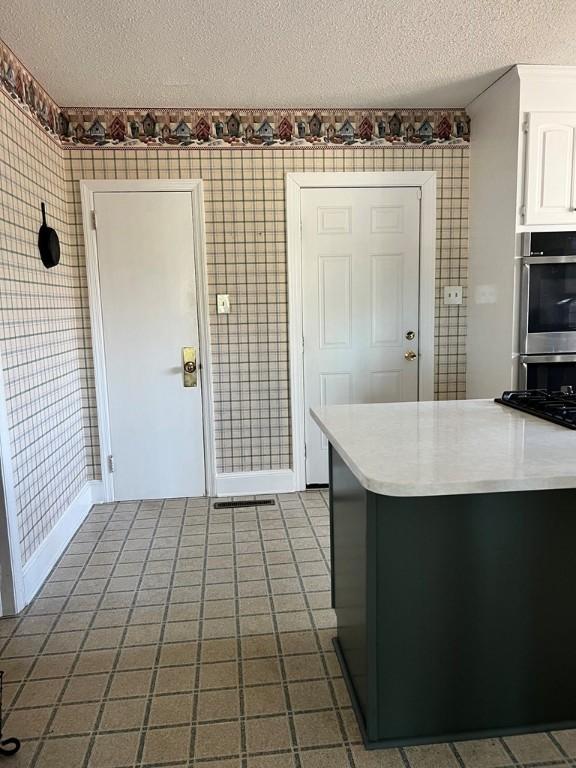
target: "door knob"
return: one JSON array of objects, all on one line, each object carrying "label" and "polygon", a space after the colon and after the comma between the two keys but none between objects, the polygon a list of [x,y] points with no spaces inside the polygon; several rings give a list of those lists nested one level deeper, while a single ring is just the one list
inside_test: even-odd
[{"label": "door knob", "polygon": [[191,361],[189,361],[184,364],[184,371],[189,374],[192,374],[196,372],[196,363]]},{"label": "door knob", "polygon": [[411,350],[405,352],[404,356],[407,361],[414,361],[417,357],[417,353]]}]

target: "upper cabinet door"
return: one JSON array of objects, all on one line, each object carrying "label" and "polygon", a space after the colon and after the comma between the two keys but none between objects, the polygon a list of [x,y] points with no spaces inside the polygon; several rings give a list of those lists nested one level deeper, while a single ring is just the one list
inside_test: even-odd
[{"label": "upper cabinet door", "polygon": [[576,113],[556,112],[534,112],[529,114],[526,165],[525,209],[524,224],[529,225],[543,224],[548,225],[576,224],[576,180],[575,165]]}]

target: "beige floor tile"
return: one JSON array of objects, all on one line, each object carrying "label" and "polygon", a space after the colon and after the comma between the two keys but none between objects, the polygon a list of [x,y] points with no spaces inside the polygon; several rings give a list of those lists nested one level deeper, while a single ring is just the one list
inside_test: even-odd
[{"label": "beige floor tile", "polygon": [[319,680],[317,681],[290,683],[289,688],[291,706],[294,711],[303,711],[327,708],[332,708],[333,704],[330,689],[326,680]]},{"label": "beige floor tile", "polygon": [[241,642],[243,659],[277,656],[277,646],[276,637],[272,635],[259,635],[245,638],[242,638]]},{"label": "beige floor tile", "polygon": [[204,608],[204,619],[210,619],[232,617],[236,615],[236,608],[234,600],[213,600],[206,602]]},{"label": "beige floor tile", "polygon": [[158,669],[155,686],[155,693],[170,693],[191,691],[194,688],[196,671],[194,666],[182,666],[178,667],[166,667]]},{"label": "beige floor tile", "polygon": [[546,733],[535,733],[508,737],[505,739],[506,743],[520,762],[530,763],[550,761],[562,759],[561,754],[556,746]]},{"label": "beige floor tile", "polygon": [[167,728],[152,729],[148,730],[145,737],[143,759],[147,763],[165,763],[176,762],[180,760],[187,760],[189,754],[189,750],[191,731],[191,727],[173,727]]},{"label": "beige floor tile", "polygon": [[37,764],[43,768],[62,768],[66,766],[70,768],[79,768],[83,765],[83,761],[89,744],[89,736],[83,736],[81,737],[59,737],[50,739],[43,744]]},{"label": "beige floor tile", "polygon": [[147,698],[139,698],[137,699],[108,701],[104,705],[103,713],[100,725],[101,730],[127,730],[139,728],[144,721],[147,702]]},{"label": "beige floor tile", "polygon": [[458,768],[458,763],[451,750],[447,744],[435,744],[433,745],[428,745],[409,747],[405,748],[405,753],[409,761],[412,768]]},{"label": "beige floor tile", "polygon": [[211,690],[200,691],[198,699],[198,721],[207,721],[237,719],[240,713],[239,696],[237,689],[224,689],[226,690],[209,691]]},{"label": "beige floor tile", "polygon": [[460,742],[456,742],[455,746],[459,754],[463,760],[467,768],[496,768],[509,765],[512,760],[498,739],[484,739],[482,740],[473,740]]},{"label": "beige floor tile", "polygon": [[278,713],[286,711],[286,699],[283,686],[279,683],[270,685],[261,685],[243,688],[246,715],[250,716],[272,714]]},{"label": "beige floor tile", "polygon": [[3,731],[5,737],[32,738],[40,736],[43,734],[53,711],[52,707],[45,707],[43,708],[34,708],[23,710],[13,710],[8,716],[4,724]]},{"label": "beige floor tile", "polygon": [[294,754],[291,752],[286,752],[281,754],[276,754],[260,755],[256,756],[248,755],[247,760],[247,768],[295,768],[296,763]]},{"label": "beige floor tile", "polygon": [[189,665],[195,663],[197,655],[197,642],[180,642],[178,643],[171,643],[161,646],[159,666],[176,666]]},{"label": "beige floor tile", "polygon": [[202,628],[202,639],[236,637],[236,622],[235,618],[216,618],[204,620]]},{"label": "beige floor tile", "polygon": [[79,656],[78,662],[75,669],[75,674],[83,674],[103,672],[108,672],[112,670],[117,653],[116,650],[108,649],[109,650],[89,651],[83,651]]},{"label": "beige floor tile", "polygon": [[[31,768],[35,753],[38,747],[38,741],[34,739],[30,739],[29,741],[22,741],[20,749],[17,753],[9,758],[2,758],[2,762],[6,764],[6,768]],[[36,766],[42,765],[36,761]]]},{"label": "beige floor tile", "polygon": [[268,635],[274,632],[274,627],[272,617],[270,614],[260,614],[252,616],[242,616],[240,619],[240,628],[241,636],[244,637],[252,635]]},{"label": "beige floor tile", "polygon": [[139,646],[131,648],[124,648],[120,654],[117,666],[117,670],[143,669],[147,669],[151,668],[155,661],[157,650],[157,646]]},{"label": "beige floor tile", "polygon": [[71,678],[68,682],[67,686],[63,694],[62,700],[67,703],[70,702],[83,702],[99,700],[104,695],[108,682],[109,674],[98,674],[96,675],[89,675]]},{"label": "beige floor tile", "polygon": [[569,729],[565,730],[553,732],[553,735],[559,743],[564,751],[572,758],[576,758],[576,729]]},{"label": "beige floor tile", "polygon": [[131,768],[134,764],[137,754],[140,737],[140,731],[101,735],[96,737],[88,764],[88,768]]},{"label": "beige floor tile", "polygon": [[333,710],[323,712],[299,714],[294,715],[294,720],[298,744],[303,747],[318,746],[325,744],[335,744],[341,742],[342,738],[341,733],[336,714]]},{"label": "beige floor tile", "polygon": [[234,638],[227,638],[225,639],[211,639],[203,641],[201,647],[201,659],[202,663],[217,661],[230,661],[237,658],[237,640]]},{"label": "beige floor tile", "polygon": [[218,723],[202,725],[198,725],[196,734],[196,738],[194,754],[195,758],[212,757],[221,757],[239,754],[240,746],[240,729],[238,721],[228,723]]},{"label": "beige floor tile", "polygon": [[344,748],[334,748],[332,749],[323,749],[300,751],[300,759],[302,768],[349,768],[349,764],[347,753]]},{"label": "beige floor tile", "polygon": [[262,752],[286,749],[290,748],[291,744],[291,739],[287,716],[277,716],[279,717],[259,718],[255,720],[247,720],[245,727],[247,748],[249,752]]},{"label": "beige floor tile", "polygon": [[319,678],[325,677],[325,673],[320,659],[318,655],[308,654],[309,655],[291,656],[285,658],[285,665],[287,678],[292,681]]},{"label": "beige floor tile", "polygon": [[100,709],[100,704],[96,702],[92,703],[82,704],[81,703],[62,705],[56,710],[56,714],[50,728],[50,733],[58,735],[91,733]]},{"label": "beige floor tile", "polygon": [[151,725],[163,725],[190,724],[192,717],[192,710],[193,698],[192,694],[177,694],[169,695],[155,696],[152,700],[150,711],[149,721]]},{"label": "beige floor tile", "polygon": [[18,708],[43,706],[50,705],[55,703],[64,685],[64,679],[55,679],[53,680],[44,680],[27,682],[18,699],[16,705]]},{"label": "beige floor tile", "polygon": [[259,659],[250,659],[243,662],[243,669],[244,683],[247,685],[253,685],[280,682],[281,677],[280,666],[277,658],[261,658]]},{"label": "beige floor tile", "polygon": [[152,675],[150,670],[135,670],[129,671],[116,672],[113,676],[108,695],[109,698],[123,698],[133,696],[143,696],[147,694],[150,688]]},{"label": "beige floor tile", "polygon": [[370,750],[366,750],[362,745],[354,745],[351,749],[355,764],[355,768],[405,768],[404,762],[398,749]]},{"label": "beige floor tile", "polygon": [[227,688],[236,687],[238,683],[238,670],[236,662],[215,662],[217,663],[206,664],[202,665],[200,672],[200,689]]},{"label": "beige floor tile", "polygon": [[[4,681],[15,682],[24,679],[30,673],[36,657],[20,657],[12,659],[2,659],[2,668],[4,671]],[[34,677],[48,677],[50,665],[44,662],[42,673],[38,675],[34,675]],[[44,661],[41,657],[36,664]],[[75,655],[71,655],[73,660]],[[49,675],[53,677],[58,675]]]}]

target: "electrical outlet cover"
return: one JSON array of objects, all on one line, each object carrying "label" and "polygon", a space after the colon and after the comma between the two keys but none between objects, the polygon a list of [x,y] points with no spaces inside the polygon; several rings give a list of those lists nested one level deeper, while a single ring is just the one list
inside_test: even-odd
[{"label": "electrical outlet cover", "polygon": [[444,305],[462,305],[463,291],[462,286],[444,286]]}]

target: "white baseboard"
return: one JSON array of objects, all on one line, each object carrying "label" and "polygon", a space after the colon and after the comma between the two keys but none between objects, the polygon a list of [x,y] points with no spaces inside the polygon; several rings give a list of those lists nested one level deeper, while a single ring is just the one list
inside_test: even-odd
[{"label": "white baseboard", "polygon": [[216,496],[231,496],[284,493],[293,492],[295,488],[295,478],[293,470],[272,470],[270,471],[260,471],[237,473],[222,473],[216,475]]},{"label": "white baseboard", "polygon": [[103,501],[104,495],[103,481],[88,481],[60,518],[46,538],[23,567],[24,594],[25,606],[33,599],[45,581],[47,577],[89,512],[93,504]]}]

